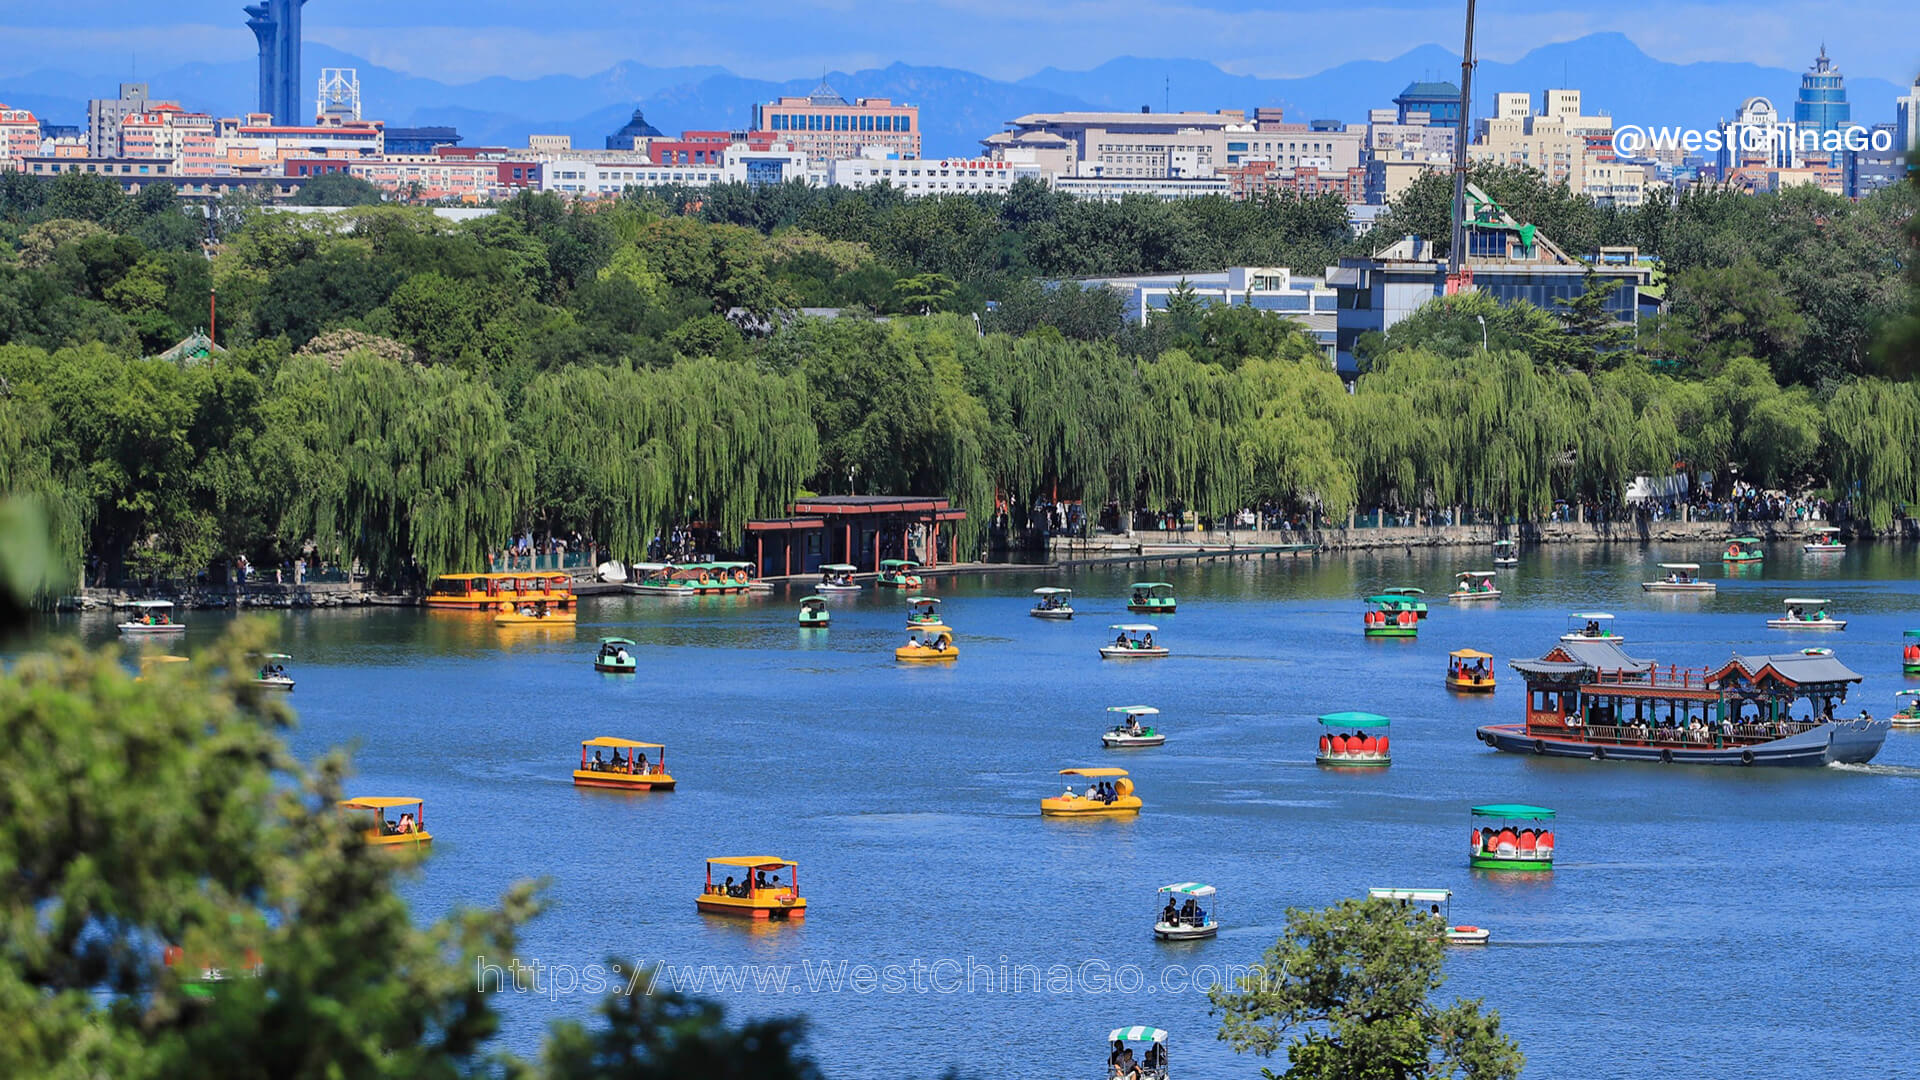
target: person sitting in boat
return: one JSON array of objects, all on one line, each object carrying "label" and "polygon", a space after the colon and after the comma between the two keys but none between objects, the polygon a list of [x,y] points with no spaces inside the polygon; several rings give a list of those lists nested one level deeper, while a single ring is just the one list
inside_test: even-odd
[{"label": "person sitting in boat", "polygon": [[1167,1076],[1166,1048],[1164,1043],[1153,1043],[1147,1050],[1144,1056],[1143,1065],[1147,1076],[1156,1077],[1163,1077]]},{"label": "person sitting in boat", "polygon": [[1129,641],[1124,631],[1117,635],[1114,643],[1116,647],[1128,647]]},{"label": "person sitting in boat", "polygon": [[1142,648],[1153,648],[1153,638],[1150,632],[1145,635]]},{"label": "person sitting in boat", "polygon": [[1138,715],[1129,715],[1126,730],[1127,734],[1131,736],[1139,736],[1144,733],[1140,723]]},{"label": "person sitting in boat", "polygon": [[596,750],[594,754],[594,759],[591,768],[594,771],[606,771],[606,763],[600,750]]},{"label": "person sitting in boat", "polygon": [[756,871],[754,878],[753,889],[756,891],[762,891],[766,890],[770,887],[764,871]]},{"label": "person sitting in boat", "polygon": [[379,827],[382,835],[396,835],[399,831],[397,822],[386,819],[382,815],[379,820]]},{"label": "person sitting in boat", "polygon": [[615,658],[616,661],[623,664],[629,662],[629,655],[624,647],[616,649]]},{"label": "person sitting in boat", "polygon": [[621,771],[625,770],[630,766],[631,758],[623,758],[619,750],[615,749],[611,756],[611,766],[616,771]]},{"label": "person sitting in boat", "polygon": [[415,822],[411,812],[402,814],[398,825],[397,832],[401,834],[412,834],[415,830]]},{"label": "person sitting in boat", "polygon": [[1133,1051],[1122,1043],[1115,1041],[1118,1047],[1117,1058],[1110,1056],[1110,1064],[1112,1068],[1112,1076],[1118,1080],[1138,1080],[1140,1073]]},{"label": "person sitting in boat", "polygon": [[1438,904],[1433,904],[1429,913],[1430,917],[1435,920],[1444,922],[1444,917]]},{"label": "person sitting in boat", "polygon": [[1109,1059],[1110,1078],[1117,1078],[1122,1076],[1124,1069],[1128,1066],[1131,1056],[1123,1041],[1116,1039],[1110,1052]]},{"label": "person sitting in boat", "polygon": [[649,773],[649,765],[648,760],[644,752],[635,751],[633,772],[643,774]]},{"label": "person sitting in boat", "polygon": [[1071,784],[1068,784],[1060,797],[1064,800],[1072,800],[1077,797],[1076,793]]},{"label": "person sitting in boat", "polygon": [[1160,923],[1167,925],[1176,925],[1179,915],[1174,899],[1170,895],[1160,917]]}]

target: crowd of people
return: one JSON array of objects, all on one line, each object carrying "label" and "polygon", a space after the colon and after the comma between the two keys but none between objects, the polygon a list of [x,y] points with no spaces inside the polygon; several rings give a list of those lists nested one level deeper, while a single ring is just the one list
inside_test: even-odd
[{"label": "crowd of people", "polygon": [[755,872],[751,880],[743,880],[737,884],[732,876],[728,876],[722,884],[710,884],[708,888],[711,895],[723,895],[736,898],[750,898],[754,893],[781,889],[782,885],[778,871],[770,877],[764,870]]},{"label": "crowd of people", "polygon": [[1160,914],[1159,923],[1168,926],[1184,926],[1197,928],[1206,926],[1206,912],[1193,896],[1186,897],[1183,903],[1177,905],[1171,894]]},{"label": "crowd of people", "polygon": [[1167,1057],[1165,1044],[1161,1042],[1152,1043],[1138,1060],[1132,1049],[1121,1040],[1115,1039],[1109,1057],[1109,1080],[1164,1080],[1167,1074]]},{"label": "crowd of people", "polygon": [[610,760],[604,759],[601,751],[595,750],[593,761],[586,763],[586,768],[591,771],[646,774],[651,771],[646,754],[636,749],[624,758],[619,750],[614,749]]},{"label": "crowd of people", "polygon": [[1116,802],[1121,796],[1114,785],[1104,780],[1099,780],[1089,783],[1084,794],[1077,793],[1070,783],[1063,792],[1061,798],[1067,800],[1082,799],[1109,804]]}]

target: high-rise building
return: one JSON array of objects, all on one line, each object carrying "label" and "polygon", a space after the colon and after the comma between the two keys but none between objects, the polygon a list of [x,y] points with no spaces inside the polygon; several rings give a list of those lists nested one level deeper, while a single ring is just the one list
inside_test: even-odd
[{"label": "high-rise building", "polygon": [[1794,108],[1794,124],[1798,129],[1826,132],[1839,130],[1848,126],[1850,118],[1842,74],[1828,58],[1823,44],[1813,65],[1804,73]]},{"label": "high-rise building", "polygon": [[117,98],[88,100],[87,154],[93,157],[120,157],[120,138],[123,122],[127,116],[146,112],[157,105],[178,103],[149,100],[147,83],[121,83]]},{"label": "high-rise building", "polygon": [[20,170],[24,158],[41,153],[42,135],[40,122],[30,110],[13,108],[0,103],[0,168]]},{"label": "high-rise building", "polygon": [[301,81],[301,8],[307,0],[263,0],[243,8],[259,44],[258,73],[258,111],[272,116],[275,123],[281,125],[299,125],[303,120]]},{"label": "high-rise building", "polygon": [[1460,113],[1460,91],[1458,86],[1450,82],[1424,81],[1411,83],[1393,101],[1398,111],[1398,123],[1415,123],[1411,118],[1416,114],[1423,114],[1429,126],[1452,128],[1457,126]]},{"label": "high-rise building", "polygon": [[1895,149],[1909,154],[1920,147],[1920,78],[1918,76],[1906,95],[1896,98]]},{"label": "high-rise building", "polygon": [[859,98],[850,103],[823,81],[806,97],[781,97],[772,102],[753,106],[753,131],[769,131],[797,152],[804,153],[823,180],[832,161],[859,158],[867,147],[880,147],[907,159],[920,157],[921,135],[917,106],[897,104],[886,98]]}]

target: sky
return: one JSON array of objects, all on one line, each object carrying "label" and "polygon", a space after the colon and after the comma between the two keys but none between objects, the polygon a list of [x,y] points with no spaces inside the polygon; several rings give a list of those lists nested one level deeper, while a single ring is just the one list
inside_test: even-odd
[{"label": "sky", "polygon": [[[1387,60],[1424,43],[1460,49],[1464,0],[954,0],[674,0],[639,3],[593,0],[541,4],[512,0],[309,0],[303,14],[305,37],[408,73],[455,83],[495,75],[590,74],[627,59],[655,66],[716,65],[750,77],[786,80],[829,69],[856,70],[895,62],[955,67],[1002,79],[1017,79],[1047,66],[1084,70],[1119,56],[1207,59],[1236,74],[1304,76],[1349,60]],[[1669,61],[1742,61],[1799,70],[1822,40],[1844,73],[1909,83],[1920,70],[1920,0],[1479,0],[1477,22],[1478,52],[1485,59],[1514,60],[1538,46],[1603,31],[1623,32],[1652,57]],[[122,0],[0,0],[0,76],[46,68],[124,78],[130,70],[164,70],[186,62],[246,60],[256,51],[238,0],[172,0],[158,5]]]}]

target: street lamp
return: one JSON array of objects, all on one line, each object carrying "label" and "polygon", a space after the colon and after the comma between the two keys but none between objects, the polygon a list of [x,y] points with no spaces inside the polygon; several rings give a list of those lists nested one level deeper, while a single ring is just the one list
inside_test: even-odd
[{"label": "street lamp", "polygon": [[1479,323],[1482,332],[1483,340],[1483,353],[1488,351],[1486,321],[1483,315],[1476,314],[1476,319]]}]

